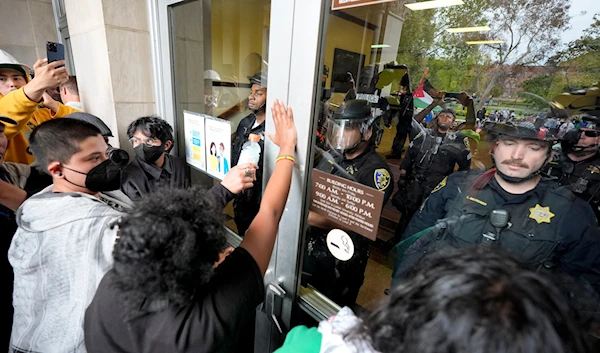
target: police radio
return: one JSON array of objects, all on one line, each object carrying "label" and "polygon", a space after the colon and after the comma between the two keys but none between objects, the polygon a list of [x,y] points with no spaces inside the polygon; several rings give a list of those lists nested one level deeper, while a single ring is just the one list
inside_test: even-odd
[{"label": "police radio", "polygon": [[587,179],[583,178],[580,177],[574,185],[573,184],[572,192],[577,193],[582,193],[586,191],[587,190],[587,186],[589,182]]},{"label": "police radio", "polygon": [[482,234],[484,238],[482,242],[486,247],[491,247],[494,243],[494,242],[499,240],[502,229],[510,225],[510,213],[506,210],[501,209],[497,209],[491,211],[489,218],[490,222],[494,227],[497,232],[494,234],[490,232]]}]

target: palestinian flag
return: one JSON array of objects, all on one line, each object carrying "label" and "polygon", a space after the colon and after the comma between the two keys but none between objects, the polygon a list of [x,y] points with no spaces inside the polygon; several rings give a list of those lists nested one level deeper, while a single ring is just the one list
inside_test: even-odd
[{"label": "palestinian flag", "polygon": [[[427,69],[424,74],[417,88],[413,93],[413,97],[414,107],[419,109],[423,109],[433,102],[432,97],[424,90],[424,86],[425,76],[429,70]],[[439,105],[432,110],[437,112],[443,109]]]}]

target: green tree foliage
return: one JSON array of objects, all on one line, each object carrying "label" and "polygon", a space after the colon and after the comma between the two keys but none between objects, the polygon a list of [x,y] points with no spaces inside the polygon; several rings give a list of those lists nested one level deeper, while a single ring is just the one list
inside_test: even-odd
[{"label": "green tree foliage", "polygon": [[524,92],[528,92],[533,93],[542,97],[549,99],[549,91],[551,86],[554,79],[553,75],[544,74],[527,80],[522,83],[521,87]]},{"label": "green tree foliage", "polygon": [[588,87],[594,83],[600,81],[600,14],[598,13],[593,16],[594,21],[589,28],[584,31],[581,37],[567,44],[567,46],[548,59],[547,65],[558,66],[558,71],[550,87],[548,96],[553,97],[561,93]]},{"label": "green tree foliage", "polygon": [[[404,24],[398,54],[398,61],[408,65],[412,75],[418,79],[426,67],[430,68],[428,78],[436,88],[448,91],[467,91],[480,97],[480,106],[491,95],[494,87],[500,86],[504,78],[510,75],[515,67],[524,65],[541,64],[552,52],[547,49],[557,47],[563,31],[568,27],[570,0],[471,0],[462,5],[432,10],[411,12]],[[479,26],[491,26],[490,32],[466,33],[448,33],[445,28]],[[469,40],[484,40],[486,39],[505,40],[502,44],[474,46],[464,43]]]}]

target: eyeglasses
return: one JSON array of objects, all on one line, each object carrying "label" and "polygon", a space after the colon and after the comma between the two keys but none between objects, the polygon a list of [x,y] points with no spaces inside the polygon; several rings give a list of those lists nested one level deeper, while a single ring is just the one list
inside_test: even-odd
[{"label": "eyeglasses", "polygon": [[129,139],[129,141],[133,147],[136,147],[143,143],[145,145],[149,147],[158,146],[160,146],[162,143],[159,139],[155,138],[148,138],[144,140],[140,140],[140,139],[136,137],[133,137]]},{"label": "eyeglasses", "polygon": [[589,130],[585,130],[583,131],[586,137],[596,137],[600,136],[600,131]]}]

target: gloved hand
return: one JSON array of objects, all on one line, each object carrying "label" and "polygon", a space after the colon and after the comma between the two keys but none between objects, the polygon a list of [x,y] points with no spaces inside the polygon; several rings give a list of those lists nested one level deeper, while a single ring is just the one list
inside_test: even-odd
[{"label": "gloved hand", "polygon": [[401,190],[405,189],[407,185],[407,175],[405,174],[400,174],[397,183],[398,189]]}]

